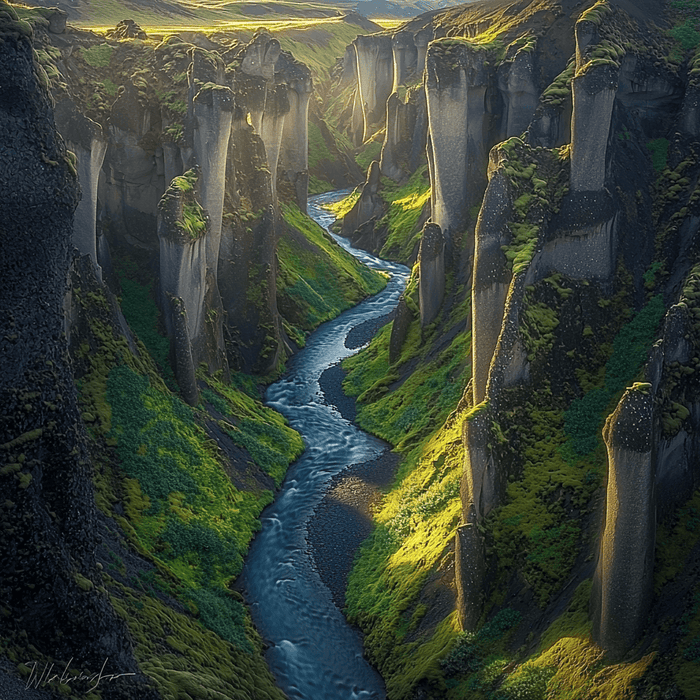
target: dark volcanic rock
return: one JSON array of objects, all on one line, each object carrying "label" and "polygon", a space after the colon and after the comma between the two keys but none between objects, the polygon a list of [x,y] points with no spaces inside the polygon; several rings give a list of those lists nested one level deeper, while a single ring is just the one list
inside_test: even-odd
[{"label": "dark volcanic rock", "polygon": [[114,29],[110,30],[106,33],[106,37],[113,39],[127,39],[131,38],[146,39],[148,38],[146,32],[133,20],[127,19],[119,22]]},{"label": "dark volcanic rock", "polygon": [[[2,206],[0,233],[0,389],[0,489],[3,495],[0,505],[0,599],[2,603],[0,634],[4,639],[26,639],[40,652],[66,662],[72,657],[85,668],[98,670],[108,657],[111,673],[137,672],[126,627],[94,584],[101,584],[95,560],[97,518],[91,476],[64,334],[63,305],[70,262],[72,222],[78,196],[76,175],[55,129],[49,96],[39,81],[28,33],[3,5],[0,11],[0,199]],[[120,697],[154,697],[145,687],[128,689],[132,679],[122,679]]]}]

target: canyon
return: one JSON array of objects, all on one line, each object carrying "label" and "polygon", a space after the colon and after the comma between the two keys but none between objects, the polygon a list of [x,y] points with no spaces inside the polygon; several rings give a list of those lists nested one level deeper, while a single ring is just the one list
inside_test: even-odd
[{"label": "canyon", "polygon": [[[2,536],[0,689],[46,698],[56,688],[21,689],[30,658],[48,664],[74,657],[91,670],[107,658],[120,679],[98,692],[77,683],[72,692],[107,698],[283,697],[264,661],[265,643],[253,627],[236,581],[262,512],[305,447],[299,435],[263,402],[260,388],[278,377],[315,327],[384,287],[387,278],[360,265],[306,216],[309,193],[362,184],[336,205],[335,231],[359,248],[412,268],[393,315],[366,348],[343,362],[345,393],[357,399],[357,425],[390,443],[402,460],[346,582],[344,614],[364,633],[365,655],[385,679],[387,698],[700,698],[700,593],[698,338],[698,45],[695,0],[650,1],[492,0],[427,12],[386,31],[351,12],[293,39],[262,28],[243,39],[225,30],[156,32],[125,20],[107,35],[67,25],[64,10],[0,4],[0,86],[2,294]],[[356,37],[322,66],[308,45],[329,40],[322,33]]]}]

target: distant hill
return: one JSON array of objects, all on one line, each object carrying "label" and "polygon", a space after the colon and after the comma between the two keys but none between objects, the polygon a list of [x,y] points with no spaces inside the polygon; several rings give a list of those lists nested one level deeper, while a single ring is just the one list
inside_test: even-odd
[{"label": "distant hill", "polygon": [[99,26],[113,25],[122,19],[129,18],[143,25],[177,26],[194,24],[201,25],[215,25],[233,22],[272,19],[329,17],[355,9],[366,17],[406,19],[429,11],[460,4],[449,0],[369,0],[360,2],[341,0],[333,2],[298,2],[294,0],[273,0],[266,2],[229,2],[223,5],[209,0],[135,0],[131,2],[118,2],[111,0],[27,0],[26,4],[32,6],[59,7],[68,13],[68,21],[78,25]]}]

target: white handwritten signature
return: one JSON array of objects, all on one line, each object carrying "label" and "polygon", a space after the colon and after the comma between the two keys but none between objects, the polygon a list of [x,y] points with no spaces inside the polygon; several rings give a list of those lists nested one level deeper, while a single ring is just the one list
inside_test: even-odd
[{"label": "white handwritten signature", "polygon": [[82,671],[75,675],[69,673],[69,669],[73,659],[72,657],[63,671],[59,674],[53,672],[54,664],[45,664],[43,670],[39,674],[37,662],[25,662],[24,665],[31,669],[30,676],[26,683],[25,689],[32,687],[35,688],[55,682],[66,685],[80,681],[87,681],[95,684],[90,687],[90,692],[98,687],[101,681],[112,681],[118,678],[126,676],[135,676],[135,673],[104,674],[104,671],[109,658],[106,658],[99,673],[95,673],[89,674]]}]

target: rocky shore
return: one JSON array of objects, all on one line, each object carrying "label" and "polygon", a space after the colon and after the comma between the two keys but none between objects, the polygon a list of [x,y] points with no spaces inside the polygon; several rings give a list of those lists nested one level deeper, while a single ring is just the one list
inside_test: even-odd
[{"label": "rocky shore", "polygon": [[[383,453],[375,459],[367,462],[351,465],[333,478],[331,485],[308,525],[308,541],[315,564],[323,581],[331,591],[335,603],[341,609],[344,605],[348,578],[355,555],[361,543],[372,531],[372,510],[380,503],[383,493],[392,483],[400,458],[387,444]],[[354,421],[356,416],[355,399],[344,394],[342,388],[344,371],[338,363],[326,370],[319,379],[326,403],[337,408],[345,420]],[[385,316],[359,325],[348,334],[345,345],[350,348],[360,347],[369,341],[383,325],[390,320],[391,316]]]}]

